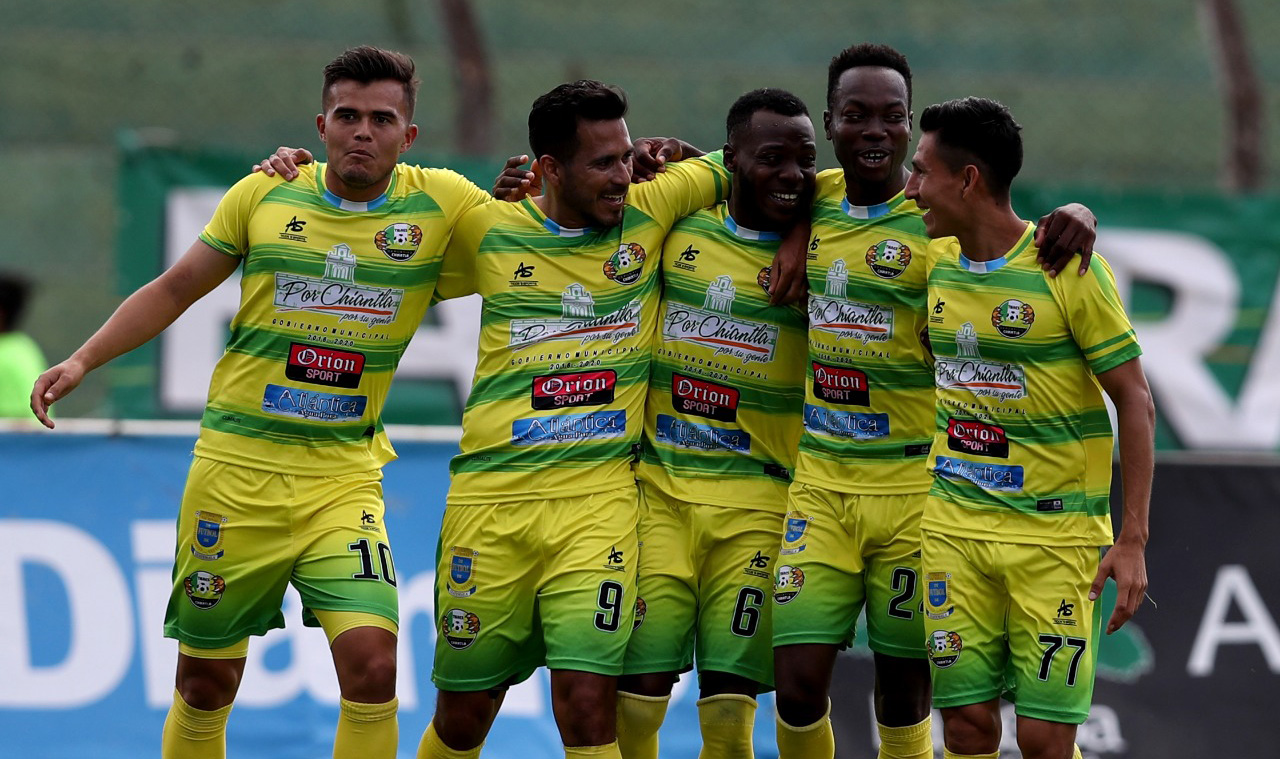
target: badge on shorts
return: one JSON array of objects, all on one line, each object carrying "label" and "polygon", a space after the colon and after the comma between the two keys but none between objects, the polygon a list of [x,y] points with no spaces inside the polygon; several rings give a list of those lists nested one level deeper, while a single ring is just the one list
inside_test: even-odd
[{"label": "badge on shorts", "polygon": [[223,538],[222,526],[227,522],[227,517],[210,512],[201,510],[195,512],[194,540],[191,549],[192,554],[199,559],[212,561],[220,558],[225,554],[220,548]]},{"label": "badge on shorts", "polygon": [[447,583],[447,590],[450,595],[459,598],[468,597],[475,593],[477,588],[474,575],[475,571],[475,558],[478,552],[468,548],[454,546],[452,552]]},{"label": "badge on shorts", "polygon": [[[927,597],[930,608],[939,608],[948,602],[949,597],[948,586],[948,581],[951,575],[945,572],[932,572],[927,574]],[[954,613],[954,605],[939,613],[926,610],[927,617],[936,620],[947,618]]]},{"label": "badge on shorts", "polygon": [[798,553],[806,549],[807,529],[810,523],[810,517],[799,512],[791,512],[786,515],[783,542],[779,554],[786,555]]},{"label": "badge on shorts", "polygon": [[633,630],[639,628],[644,622],[647,611],[647,605],[643,598],[637,597],[635,605],[634,614]]},{"label": "badge on shorts", "polygon": [[194,606],[199,609],[204,610],[212,608],[218,604],[225,590],[226,584],[222,577],[205,571],[197,571],[184,578],[183,585],[186,594]]},{"label": "badge on shorts", "polygon": [[963,647],[962,639],[957,632],[940,630],[932,633],[926,641],[928,655],[933,665],[939,668],[946,668],[951,666],[956,662]]},{"label": "badge on shorts", "polygon": [[451,647],[458,650],[466,649],[474,643],[481,628],[480,618],[474,613],[460,609],[450,609],[441,617],[440,626],[440,632],[442,636]]},{"label": "badge on shorts", "polygon": [[787,565],[780,565],[778,569],[774,592],[774,599],[776,603],[785,605],[795,598],[802,590],[805,579],[804,572],[798,567]]}]

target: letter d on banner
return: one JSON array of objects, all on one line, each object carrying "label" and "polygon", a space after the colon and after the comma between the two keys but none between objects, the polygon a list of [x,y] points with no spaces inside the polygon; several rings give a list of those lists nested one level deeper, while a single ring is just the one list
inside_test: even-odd
[{"label": "letter d on banner", "polygon": [[[61,521],[0,519],[0,674],[0,707],[78,707],[102,698],[117,687],[132,660],[134,636],[133,607],[119,563],[103,545],[83,531]],[[25,564],[39,565],[55,573],[65,589],[69,604],[70,644],[64,659],[54,665],[33,665],[31,632],[38,638],[49,631],[31,631],[27,615],[26,585],[23,569]]]}]

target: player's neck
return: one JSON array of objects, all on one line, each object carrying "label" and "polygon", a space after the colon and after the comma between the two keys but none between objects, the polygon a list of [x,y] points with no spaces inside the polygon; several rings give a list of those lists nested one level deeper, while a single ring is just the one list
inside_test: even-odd
[{"label": "player's neck", "polygon": [[958,232],[956,236],[964,256],[970,260],[980,262],[995,260],[1004,256],[1015,247],[1026,231],[1026,222],[1018,217],[1011,207],[1006,206],[983,211],[972,216],[973,222],[965,230]]},{"label": "player's neck", "polygon": [[547,192],[532,198],[533,202],[546,217],[560,227],[566,229],[585,229],[593,226],[587,220],[563,203],[559,202],[554,193]]},{"label": "player's neck", "polygon": [[373,184],[360,187],[352,186],[341,179],[331,166],[326,166],[324,177],[325,186],[327,190],[341,199],[358,203],[374,201],[385,193],[391,183],[392,177],[390,173],[381,180]]},{"label": "player's neck", "polygon": [[909,174],[908,170],[903,166],[897,171],[893,172],[886,181],[874,182],[859,180],[853,172],[845,169],[846,198],[851,205],[866,207],[886,203],[894,198],[904,190]]},{"label": "player's neck", "polygon": [[730,216],[737,224],[749,229],[761,232],[783,232],[788,228],[771,219],[758,209],[753,203],[745,202],[732,193],[728,201],[728,211]]}]

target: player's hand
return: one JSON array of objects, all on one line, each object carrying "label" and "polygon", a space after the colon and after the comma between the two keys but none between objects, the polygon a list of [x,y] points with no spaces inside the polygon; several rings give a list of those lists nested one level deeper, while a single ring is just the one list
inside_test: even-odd
[{"label": "player's hand", "polygon": [[674,138],[639,138],[633,142],[634,155],[633,160],[632,183],[640,183],[653,180],[657,174],[663,172],[668,161],[680,161],[683,157],[683,142]]},{"label": "player's hand", "polygon": [[527,197],[534,197],[542,194],[541,163],[535,160],[528,170],[520,168],[531,159],[526,155],[508,157],[502,173],[496,178],[492,191],[493,198],[510,202],[517,202]]},{"label": "player's hand", "polygon": [[800,301],[808,295],[808,283],[806,267],[811,226],[807,214],[784,235],[770,268],[768,292],[771,305],[784,305]]},{"label": "player's hand", "polygon": [[1088,208],[1080,204],[1067,204],[1040,218],[1035,232],[1034,243],[1039,249],[1038,261],[1051,278],[1063,271],[1076,253],[1082,257],[1077,274],[1084,275],[1088,269],[1091,261],[1097,230],[1097,219]]},{"label": "player's hand", "polygon": [[252,167],[253,172],[261,171],[268,176],[274,176],[278,174],[288,182],[298,177],[298,166],[307,164],[313,161],[314,157],[311,152],[304,148],[293,148],[282,146],[277,149],[275,153]]},{"label": "player's hand", "polygon": [[39,376],[34,384],[30,400],[30,406],[34,414],[45,427],[52,429],[56,426],[49,416],[49,409],[53,403],[70,393],[82,382],[85,373],[78,361],[69,359],[49,369]]},{"label": "player's hand", "polygon": [[1135,614],[1145,595],[1148,585],[1144,547],[1137,543],[1121,539],[1108,549],[1100,564],[1089,592],[1089,599],[1095,600],[1101,597],[1105,581],[1109,576],[1115,580],[1117,587],[1117,597],[1114,610],[1107,624],[1106,633],[1110,635],[1119,629]]}]

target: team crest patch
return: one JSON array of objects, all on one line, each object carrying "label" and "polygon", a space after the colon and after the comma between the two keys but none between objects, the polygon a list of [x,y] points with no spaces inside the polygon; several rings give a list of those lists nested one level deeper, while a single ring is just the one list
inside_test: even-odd
[{"label": "team crest patch", "polygon": [[[948,582],[951,575],[945,572],[932,572],[927,574],[927,597],[929,606],[934,609],[938,609],[947,604],[949,599]],[[928,617],[935,620],[947,618],[954,613],[954,605],[940,612],[926,611]]]},{"label": "team crest patch", "polygon": [[226,584],[222,577],[205,571],[197,571],[184,578],[183,585],[186,594],[195,607],[203,610],[212,608],[218,604],[225,590]]},{"label": "team crest patch", "polygon": [[461,650],[470,647],[475,641],[481,628],[481,622],[477,614],[461,609],[450,609],[441,617],[440,626],[440,634],[453,649]]},{"label": "team crest patch", "polygon": [[387,227],[374,236],[374,245],[389,258],[395,261],[406,261],[412,258],[417,252],[423,236],[421,229],[416,224],[396,223]]},{"label": "team crest patch", "polygon": [[790,512],[786,517],[784,534],[780,554],[787,555],[798,553],[806,549],[807,530],[811,520],[808,516],[798,512]]},{"label": "team crest patch", "polygon": [[647,252],[638,243],[623,243],[603,265],[603,270],[606,277],[621,284],[628,285],[635,283],[641,277]]},{"label": "team crest patch", "polygon": [[771,288],[772,266],[766,266],[760,270],[757,276],[757,283],[764,291],[766,295],[771,295],[770,286]]},{"label": "team crest patch", "polygon": [[193,543],[191,547],[192,554],[199,559],[212,561],[221,558],[224,554],[221,545],[223,541],[223,534],[222,527],[227,523],[227,517],[207,511],[195,511],[195,523]]},{"label": "team crest patch", "polygon": [[912,259],[912,254],[908,246],[898,241],[889,239],[872,246],[866,251],[866,262],[873,273],[882,278],[891,279],[900,276],[910,264]]},{"label": "team crest patch", "polygon": [[468,597],[475,593],[477,588],[475,580],[475,564],[477,552],[467,548],[454,546],[452,550],[447,583],[447,590],[450,595],[457,598],[463,598]]},{"label": "team crest patch", "polygon": [[940,630],[934,632],[927,638],[926,643],[929,657],[934,666],[941,668],[946,668],[951,666],[956,662],[963,647],[963,641],[957,632]]},{"label": "team crest patch", "polygon": [[776,603],[785,605],[795,598],[802,590],[805,580],[805,574],[799,567],[787,565],[778,566],[774,592],[774,599]]},{"label": "team crest patch", "polygon": [[1035,314],[1031,305],[1015,299],[1005,301],[994,309],[991,316],[992,324],[1001,335],[1008,338],[1019,338],[1029,331],[1035,320]]},{"label": "team crest patch", "polygon": [[641,626],[644,622],[647,612],[647,605],[643,598],[637,596],[634,611],[633,631]]}]

